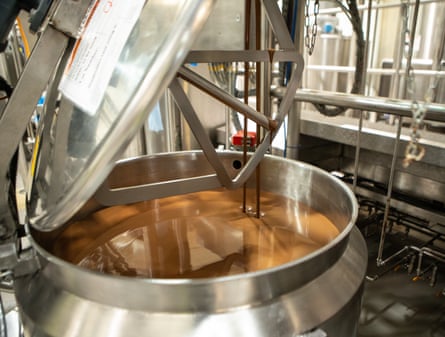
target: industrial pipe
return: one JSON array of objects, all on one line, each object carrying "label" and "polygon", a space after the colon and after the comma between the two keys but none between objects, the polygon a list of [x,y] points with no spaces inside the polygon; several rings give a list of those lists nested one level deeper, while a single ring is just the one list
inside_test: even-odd
[{"label": "industrial pipe", "polygon": [[[354,109],[379,112],[406,117],[412,117],[412,102],[409,100],[393,99],[381,97],[371,97],[355,94],[347,94],[313,90],[309,89],[299,89],[294,96],[294,100],[299,101],[313,103],[318,103],[337,106],[348,107]],[[425,120],[441,122],[445,122],[445,104],[425,103],[424,105],[426,112]],[[272,88],[272,95],[279,98],[283,97],[285,88]]]}]

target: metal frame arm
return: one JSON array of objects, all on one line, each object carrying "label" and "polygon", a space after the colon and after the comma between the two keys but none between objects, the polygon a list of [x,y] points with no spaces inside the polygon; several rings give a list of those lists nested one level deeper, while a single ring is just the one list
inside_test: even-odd
[{"label": "metal frame arm", "polygon": [[[208,161],[214,170],[215,174],[171,180],[162,182],[151,183],[140,186],[133,186],[118,188],[110,188],[106,181],[96,195],[97,201],[104,205],[112,205],[122,203],[134,202],[184,193],[188,193],[223,186],[229,189],[239,188],[245,183],[255,170],[267,152],[276,133],[292,105],[295,93],[301,80],[304,67],[304,61],[302,56],[298,54],[277,4],[273,1],[263,0],[263,5],[278,42],[283,51],[277,51],[278,59],[293,62],[295,66],[285,93],[282,98],[276,115],[272,120],[231,95],[214,84],[184,66],[179,69],[177,76],[209,95],[255,122],[266,130],[263,140],[249,160],[235,177],[232,179],[221,162],[192,105],[184,91],[178,79],[174,79],[169,88],[196,138],[200,144]],[[201,60],[207,62],[222,61],[222,57],[227,57],[227,61],[238,61],[251,57],[257,61],[270,62],[275,61],[275,52],[255,50],[223,52],[220,56],[214,51],[191,51],[188,60]]]},{"label": "metal frame arm", "polygon": [[9,191],[11,179],[8,174],[10,164],[21,141],[36,105],[43,92],[54,74],[54,70],[58,67],[63,54],[69,52],[68,48],[70,39],[79,35],[79,29],[92,0],[73,1],[63,0],[56,4],[49,22],[43,30],[25,66],[17,84],[0,119],[0,151],[2,158],[0,165],[0,239],[7,239],[13,236],[17,225],[9,203]]},{"label": "metal frame arm", "polygon": [[57,30],[51,26],[47,26],[38,41],[26,65],[0,120],[0,134],[2,138],[2,142],[0,142],[0,152],[2,155],[2,161],[0,165],[0,237],[4,238],[12,235],[15,230],[15,223],[9,208],[8,193],[10,181],[8,175],[9,165],[22,138],[37,103],[48,83],[61,57],[65,51],[68,43],[69,37]]}]

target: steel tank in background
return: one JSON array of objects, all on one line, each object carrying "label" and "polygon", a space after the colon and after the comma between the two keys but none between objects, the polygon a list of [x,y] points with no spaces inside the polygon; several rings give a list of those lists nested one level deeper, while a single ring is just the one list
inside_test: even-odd
[{"label": "steel tank in background", "polygon": [[[57,235],[57,231],[48,233],[32,231],[33,243],[41,262],[41,269],[32,275],[17,278],[14,283],[19,310],[23,321],[26,336],[45,337],[82,336],[163,336],[167,337],[180,336],[280,336],[284,337],[313,336],[345,337],[355,335],[359,317],[362,291],[367,261],[367,250],[364,240],[354,225],[357,214],[357,206],[354,195],[344,184],[324,171],[303,163],[270,156],[262,161],[262,190],[272,192],[304,203],[328,217],[341,232],[335,239],[318,250],[302,258],[271,269],[224,277],[197,279],[150,279],[106,275],[80,268],[54,256],[45,249]],[[130,187],[169,179],[212,174],[211,167],[201,152],[181,152],[139,158],[120,162],[108,178],[109,185],[122,184],[123,179]],[[227,170],[235,176],[238,170],[234,164],[242,159],[242,153],[223,152],[219,156]],[[94,201],[90,200],[78,214],[91,212]],[[135,195],[135,201],[142,199],[141,195]],[[254,179],[247,184],[253,186]]]},{"label": "steel tank in background", "polygon": [[[420,31],[418,39],[419,41],[419,46],[417,58],[431,60],[433,70],[442,71],[445,69],[445,2],[436,2],[424,6],[422,13]],[[431,85],[436,86],[433,101],[439,103],[445,103],[445,80],[443,76],[432,79],[419,88],[424,97],[428,89]],[[433,82],[437,80],[437,84]]]},{"label": "steel tank in background", "polygon": [[[307,59],[307,63],[308,67],[313,66],[350,66],[351,59],[349,51],[351,43],[351,38],[334,33],[321,33],[317,42],[318,43],[317,48],[312,56]],[[321,71],[313,72],[311,75],[306,77],[306,83],[307,87],[312,89],[339,92],[346,92],[350,90],[351,82],[347,74],[330,71],[325,71]]]},{"label": "steel tank in background", "polygon": [[[420,2],[418,16],[414,19],[414,2],[407,7],[407,18],[403,17],[402,4],[373,3],[369,28],[368,72],[365,90],[373,95],[388,97],[412,99],[423,101],[430,86],[435,85],[435,92],[432,102],[444,103],[443,75],[436,73],[444,70],[445,64],[445,3],[441,1]],[[306,59],[308,70],[304,79],[303,87],[307,88],[337,92],[348,92],[352,86],[353,80],[353,73],[349,67],[354,67],[356,46],[353,35],[340,31],[346,27],[344,21],[349,24],[348,19],[339,21],[341,10],[335,3],[321,2],[318,20],[318,33],[313,55]],[[405,72],[406,60],[406,42],[402,39],[409,38],[412,33],[414,37],[412,64],[413,69],[420,72],[415,79],[415,94],[407,94],[404,89],[404,73],[401,77],[398,86],[395,74],[388,74],[387,69],[396,70],[401,59],[401,73]],[[364,36],[365,40],[367,35],[368,16],[367,6],[360,6],[360,10],[362,14]],[[416,20],[416,31],[402,35],[405,18],[408,25],[407,30],[411,29],[413,21]]]}]

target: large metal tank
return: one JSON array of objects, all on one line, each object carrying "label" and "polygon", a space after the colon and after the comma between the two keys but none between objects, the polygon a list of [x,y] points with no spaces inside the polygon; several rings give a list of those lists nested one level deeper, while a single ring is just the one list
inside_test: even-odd
[{"label": "large metal tank", "polygon": [[[180,336],[281,336],[285,337],[310,336],[355,336],[367,261],[367,252],[364,240],[354,225],[358,211],[354,195],[344,184],[324,171],[303,163],[270,156],[265,158],[261,165],[261,189],[305,204],[326,216],[339,229],[339,235],[321,248],[302,258],[272,268],[230,276],[198,279],[155,279],[112,276],[84,269],[56,257],[47,251],[59,232],[42,233],[31,229],[33,243],[41,263],[41,268],[33,274],[17,278],[14,283],[16,296],[26,336],[52,337],[73,336],[163,336],[167,337]],[[120,162],[108,178],[109,186],[135,186],[169,179],[212,174],[212,169],[201,152],[182,152],[143,157]],[[234,176],[238,173],[242,154],[225,152],[218,154],[226,169]],[[78,214],[78,218],[101,207],[93,197]],[[255,179],[250,179],[248,186],[255,185]]]}]

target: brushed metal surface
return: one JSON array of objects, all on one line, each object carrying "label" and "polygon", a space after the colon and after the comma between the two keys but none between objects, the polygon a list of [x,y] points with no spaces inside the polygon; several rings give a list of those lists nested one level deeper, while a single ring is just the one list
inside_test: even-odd
[{"label": "brushed metal surface", "polygon": [[[58,112],[54,113],[51,124],[44,127],[51,130],[49,138],[41,139],[41,147],[39,153],[45,153],[44,157],[39,156],[37,160],[36,171],[32,179],[32,189],[29,196],[28,209],[29,221],[37,228],[51,230],[61,225],[71,216],[88,200],[110,171],[122,152],[142,125],[182,63],[195,38],[208,17],[215,0],[189,0],[177,2],[169,1],[153,0],[146,3],[136,24],[122,52],[98,111],[92,116],[76,107],[66,99],[62,99]],[[64,69],[64,64],[60,64],[60,68]]]},{"label": "brushed metal surface", "polygon": [[[407,168],[403,167],[404,152],[409,139],[409,128],[403,128],[396,164],[396,173],[394,179],[394,190],[410,195],[414,197],[445,202],[445,149],[443,141],[443,134],[430,132],[426,130],[422,130],[420,142],[425,148],[425,155],[421,161],[413,163]],[[303,150],[308,149],[301,159],[311,161],[316,155],[310,153],[312,145],[318,153],[325,154],[329,146],[340,145],[342,150],[338,153],[327,154],[330,158],[337,157],[339,160],[337,169],[350,173],[354,173],[354,162],[356,138],[358,130],[357,121],[351,118],[343,117],[330,118],[307,112],[303,115],[301,123],[301,131],[307,142],[302,144]],[[395,140],[395,126],[365,122],[361,137],[360,161],[358,168],[358,176],[386,185],[388,184]],[[327,142],[320,145],[321,140]]]},{"label": "brushed metal surface", "polygon": [[[317,327],[325,329],[329,336],[341,336],[346,331],[353,337],[357,325],[362,287],[367,263],[367,250],[363,239],[354,226],[357,213],[357,205],[354,196],[347,186],[324,171],[306,164],[269,156],[262,161],[262,188],[305,203],[327,216],[340,230],[339,236],[320,249],[300,259],[266,270],[224,277],[207,279],[146,279],[109,276],[80,268],[54,257],[42,248],[45,244],[40,234],[34,233],[34,245],[42,263],[42,269],[34,274],[19,278],[15,282],[15,289],[27,336],[110,336],[157,336],[161,334],[167,336],[285,336],[293,337]],[[208,173],[210,166],[201,152],[188,152],[152,156],[124,161],[118,164],[109,179],[112,186],[125,186],[161,180],[172,175],[179,177]],[[226,152],[219,155],[227,166],[241,158],[242,154]],[[52,234],[40,233],[50,239]]]},{"label": "brushed metal surface", "polygon": [[[77,270],[77,278],[71,279],[64,274],[56,274],[55,270],[45,269],[40,273],[16,281],[17,299],[27,337],[92,336],[162,336],[170,337],[189,336],[193,337],[224,336],[271,337],[269,336],[294,337],[318,327],[327,333],[329,337],[355,336],[359,316],[363,282],[366,266],[366,245],[358,230],[354,229],[345,252],[341,258],[320,276],[308,284],[266,302],[252,303],[223,310],[217,308],[215,302],[209,301],[206,310],[180,311],[159,310],[155,311],[132,308],[132,302],[137,299],[149,306],[155,302],[158,306],[164,303],[162,299],[152,297],[145,291],[156,284],[149,280],[132,280],[115,278],[116,287],[113,289],[103,275],[95,275],[99,281],[93,285],[83,278],[85,271]],[[209,293],[203,293],[193,298],[184,286],[199,288],[203,284],[180,280],[164,288],[163,294],[175,287],[183,289],[177,293],[176,302],[204,302]],[[78,292],[82,287],[93,293],[101,293],[113,300],[113,304],[94,300]],[[230,297],[235,298],[247,290],[234,285]],[[212,292],[217,293],[220,285],[226,280],[212,281]],[[269,287],[265,286],[260,291],[267,292]]]}]

